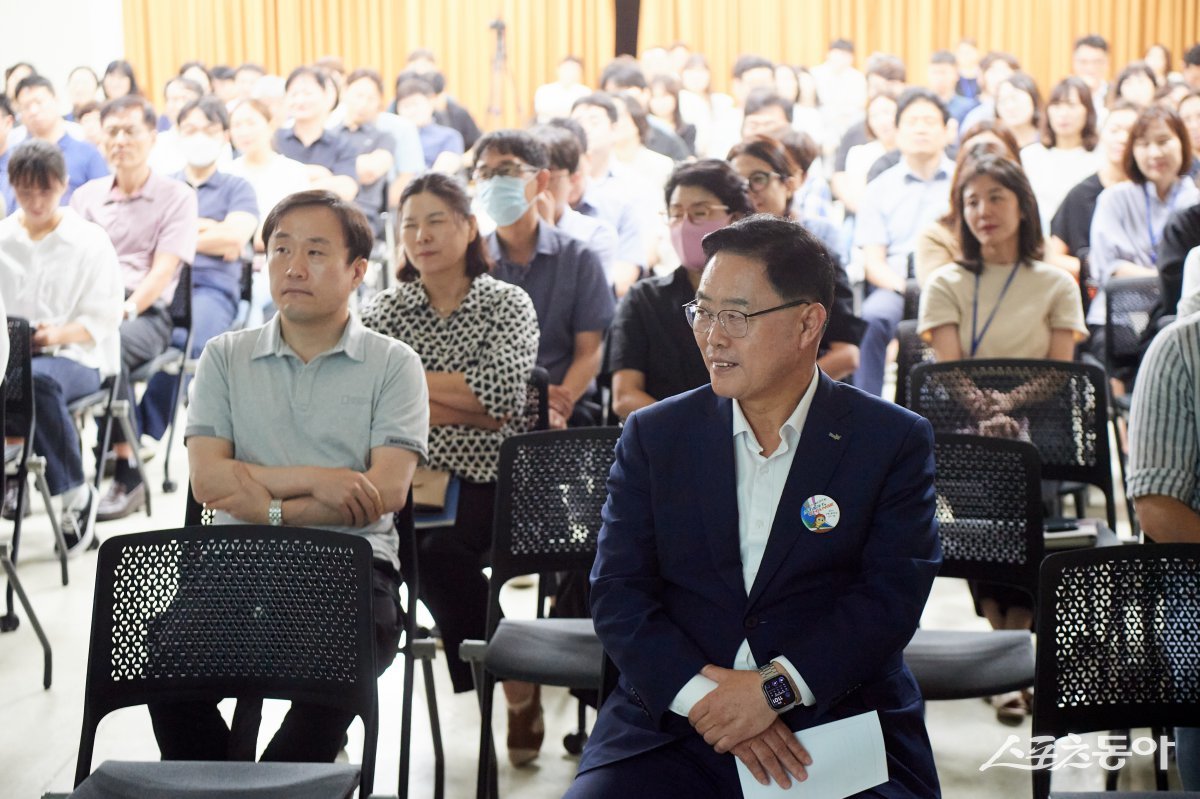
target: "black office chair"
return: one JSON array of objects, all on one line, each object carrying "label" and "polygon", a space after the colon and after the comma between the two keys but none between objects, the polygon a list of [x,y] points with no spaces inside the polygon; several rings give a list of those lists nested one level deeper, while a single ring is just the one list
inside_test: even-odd
[{"label": "black office chair", "polygon": [[[1044,552],[1039,456],[1034,445],[1023,442],[968,435],[938,434],[935,441],[937,516],[944,559],[938,576],[970,579],[1014,587],[1034,595],[1038,568]],[[905,660],[927,700],[954,699],[989,696],[1030,687],[1035,679],[1032,640],[1029,631],[1003,630],[980,632],[920,628],[905,650]]]},{"label": "black office chair", "polygon": [[[177,488],[177,482],[170,478],[170,463],[179,411],[182,406],[184,377],[195,370],[195,360],[190,358],[194,337],[192,313],[192,266],[186,263],[181,266],[177,285],[169,310],[174,331],[184,331],[184,342],[182,347],[171,346],[164,352],[132,372],[129,377],[131,384],[135,385],[149,382],[154,375],[160,372],[172,376],[172,389],[171,415],[166,434],[166,444],[164,456],[164,479],[162,485],[164,493],[173,493]],[[147,487],[147,507],[149,508],[149,491]]]},{"label": "black office chair", "polygon": [[[1130,376],[1126,384],[1131,386],[1142,356],[1145,333],[1152,321],[1152,314],[1159,300],[1160,284],[1158,277],[1140,277],[1136,278],[1115,278],[1109,281],[1105,288],[1106,316],[1105,323],[1105,371],[1110,376]],[[1110,387],[1109,403],[1115,427],[1119,420],[1128,423],[1131,398],[1129,393],[1121,395],[1113,394]],[[1123,488],[1127,485],[1127,466],[1128,454],[1123,447],[1120,433],[1114,429],[1114,437],[1118,450],[1118,460]],[[1137,532],[1137,518],[1132,500],[1126,491],[1126,508],[1133,530]]]},{"label": "black office chair", "polygon": [[538,432],[510,437],[501,447],[493,541],[486,642],[467,641],[459,649],[464,660],[472,664],[480,697],[482,716],[476,796],[483,799],[494,789],[491,717],[496,679],[512,679],[571,688],[604,690],[604,653],[590,618],[543,618],[543,602],[538,602],[535,620],[500,619],[500,591],[507,581],[521,575],[591,568],[596,553],[596,540],[601,524],[600,511],[607,497],[606,480],[613,461],[619,428],[599,427]]},{"label": "black office chair", "polygon": [[[1200,636],[1200,544],[1175,544],[1114,547],[1058,553],[1047,556],[1040,571],[1036,692],[1032,719],[1033,758],[1052,757],[1054,744],[1037,740],[1042,735],[1054,740],[1068,734],[1121,728],[1195,726],[1200,718]],[[1041,768],[1032,772],[1034,799],[1050,797],[1050,772]],[[1089,794],[1085,796],[1159,797],[1194,794],[1139,793]],[[1158,788],[1166,789],[1166,774],[1158,773]],[[1081,797],[1086,795],[1054,793],[1054,797]]]},{"label": "black office chair", "polygon": [[[9,601],[8,617],[12,620],[5,625],[6,631],[16,629],[18,620],[11,606],[11,594],[15,592],[38,638],[43,650],[43,685],[45,689],[50,689],[52,674],[52,653],[50,645],[17,574],[13,560],[9,553],[9,544],[0,542],[0,565],[8,581]],[[6,403],[0,403],[0,431],[4,431]],[[4,492],[6,475],[4,471],[0,469],[0,497]],[[0,391],[6,391],[8,387],[7,379],[0,380]],[[18,514],[18,526],[21,519]]]},{"label": "black office chair", "polygon": [[[17,481],[17,507],[10,550],[10,559],[14,566],[18,559],[25,509],[30,500],[28,496],[28,476],[32,474],[49,518],[57,547],[62,585],[68,585],[68,571],[66,546],[58,515],[54,511],[52,499],[45,475],[45,459],[34,454],[33,447],[36,430],[36,409],[34,404],[32,370],[32,330],[27,320],[11,316],[6,320],[10,349],[4,379],[3,404],[7,417],[21,419],[22,429],[12,431],[12,435],[24,439],[21,445],[5,446],[4,473]],[[16,581],[10,580],[6,595],[6,611],[0,622],[0,633],[17,629],[19,619],[14,612],[13,594],[17,587]]]},{"label": "black office chair", "polygon": [[[75,781],[79,797],[136,793],[153,784],[161,795],[181,795],[174,785],[211,795],[292,797],[302,795],[349,797],[356,789],[368,796],[373,782],[377,728],[371,545],[365,538],[323,530],[244,525],[161,530],[114,537],[100,545],[85,690],[84,713]],[[362,765],[225,762],[106,762],[89,778],[97,724],[105,715],[122,707],[175,700],[218,700],[226,697],[304,701],[349,710],[362,717],[366,731]]]},{"label": "black office chair", "polygon": [[910,390],[911,369],[918,364],[934,362],[933,348],[917,334],[918,319],[905,319],[898,324],[898,344],[897,365],[894,402],[902,407],[911,409]]},{"label": "black office chair", "polygon": [[[434,784],[434,798],[440,799],[444,796],[445,762],[433,674],[432,661],[436,656],[436,642],[416,622],[415,599],[419,594],[419,576],[413,529],[412,495],[410,490],[405,508],[393,515],[401,550],[407,553],[403,578],[407,588],[408,604],[405,615],[405,637],[399,651],[404,660],[399,773],[399,796],[408,796],[411,753],[412,703],[415,690],[415,670],[417,661],[421,661],[434,754],[435,771]],[[185,526],[209,525],[211,521],[202,506],[196,501],[189,482],[185,508]],[[241,735],[256,738],[256,730],[244,730]],[[247,718],[256,718],[257,714],[254,708],[248,708]]]},{"label": "black office chair", "polygon": [[[1102,368],[1088,364],[1046,360],[1000,359],[976,359],[942,363],[920,364],[913,368],[910,381],[912,409],[929,419],[936,433],[1003,433],[1028,440],[1036,446],[1041,459],[1043,479],[1075,482],[1098,487],[1104,494],[1108,529],[1116,529],[1114,489],[1111,471],[1106,379]],[[976,392],[994,392],[1017,404],[1016,410],[1004,415],[1018,430],[990,432],[994,417],[983,421],[972,412],[970,398]],[[1076,507],[1081,516],[1084,508]]]}]

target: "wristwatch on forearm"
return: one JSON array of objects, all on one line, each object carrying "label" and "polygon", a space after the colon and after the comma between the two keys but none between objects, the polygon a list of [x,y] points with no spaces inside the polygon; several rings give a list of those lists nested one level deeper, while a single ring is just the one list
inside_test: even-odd
[{"label": "wristwatch on forearm", "polygon": [[776,668],[772,661],[758,669],[762,682],[762,690],[766,700],[771,709],[778,713],[783,713],[795,706],[798,700],[796,693],[787,675]]},{"label": "wristwatch on forearm", "polygon": [[269,524],[273,526],[281,526],[283,523],[282,500],[278,499],[272,499],[269,504],[267,516]]}]

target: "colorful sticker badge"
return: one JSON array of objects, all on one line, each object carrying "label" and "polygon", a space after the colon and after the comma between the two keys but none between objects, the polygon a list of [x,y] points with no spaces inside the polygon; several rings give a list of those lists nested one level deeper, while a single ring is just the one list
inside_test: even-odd
[{"label": "colorful sticker badge", "polygon": [[822,495],[815,495],[804,502],[801,509],[801,517],[804,524],[810,531],[817,533],[824,533],[836,527],[840,519],[840,510],[836,502],[828,496]]}]

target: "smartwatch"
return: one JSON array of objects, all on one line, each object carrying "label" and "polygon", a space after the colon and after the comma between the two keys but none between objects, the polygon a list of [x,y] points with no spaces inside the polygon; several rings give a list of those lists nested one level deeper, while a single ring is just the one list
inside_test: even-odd
[{"label": "smartwatch", "polygon": [[281,526],[283,522],[282,503],[282,499],[272,499],[269,504],[267,517],[269,524],[273,526]]},{"label": "smartwatch", "polygon": [[772,661],[757,670],[762,678],[762,691],[770,708],[779,714],[789,710],[797,704],[797,697],[786,674],[779,671]]}]

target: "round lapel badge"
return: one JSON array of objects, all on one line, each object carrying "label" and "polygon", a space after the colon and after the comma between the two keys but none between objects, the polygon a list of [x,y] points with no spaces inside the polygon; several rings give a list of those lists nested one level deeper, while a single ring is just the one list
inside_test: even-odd
[{"label": "round lapel badge", "polygon": [[807,499],[803,504],[801,510],[802,521],[809,530],[815,533],[824,533],[836,527],[840,519],[840,510],[836,502],[828,496],[822,495],[816,495]]}]

